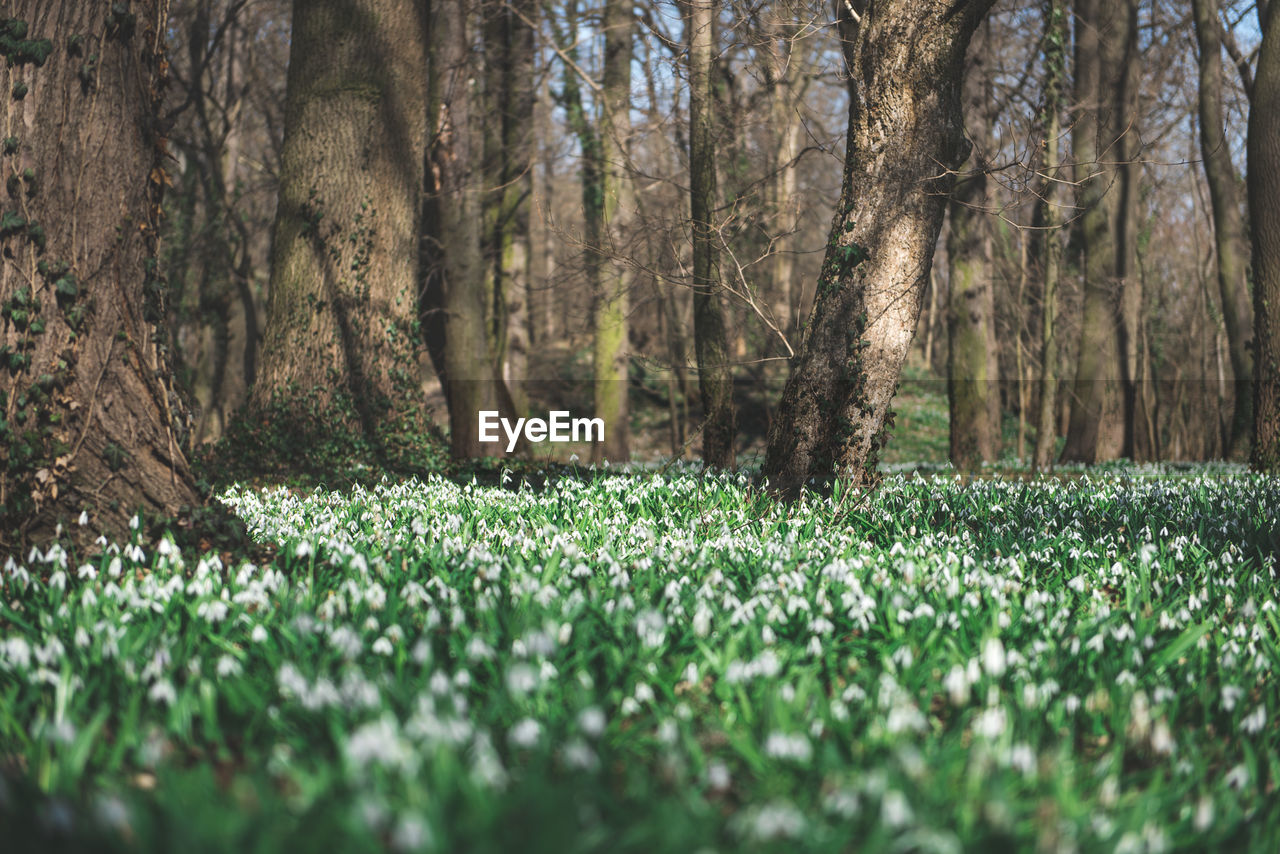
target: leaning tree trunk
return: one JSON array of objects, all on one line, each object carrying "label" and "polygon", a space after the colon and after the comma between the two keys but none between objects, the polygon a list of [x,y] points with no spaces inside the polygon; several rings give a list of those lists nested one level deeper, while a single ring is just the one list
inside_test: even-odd
[{"label": "leaning tree trunk", "polygon": [[7,185],[0,226],[0,551],[53,534],[56,525],[88,511],[92,524],[75,530],[122,534],[138,509],[168,514],[200,501],[184,455],[183,408],[173,390],[164,330],[164,284],[156,267],[156,241],[166,150],[156,122],[165,65],[161,55],[167,3],[136,2],[126,9],[111,4],[40,0],[6,2],[0,33],[4,65],[0,101],[0,163]]},{"label": "leaning tree trunk", "polygon": [[1280,3],[1272,1],[1267,10],[1249,117],[1247,152],[1248,196],[1253,250],[1255,370],[1254,385],[1254,427],[1251,466],[1257,471],[1280,473],[1280,11]]},{"label": "leaning tree trunk", "polygon": [[397,443],[422,433],[424,403],[418,376],[417,285],[420,206],[426,134],[425,22],[414,0],[295,0],[278,205],[261,367],[251,398],[251,407],[301,448],[309,442],[347,442],[354,455],[368,447],[379,463],[395,453]]},{"label": "leaning tree trunk", "polygon": [[978,145],[967,165],[967,173],[957,181],[950,202],[950,228],[947,249],[950,282],[948,311],[949,345],[947,365],[950,460],[959,471],[974,471],[984,462],[994,462],[999,454],[1000,416],[997,360],[994,344],[995,306],[992,279],[992,245],[988,210],[990,187],[988,155],[993,145],[989,113],[992,96],[984,30],[980,27],[971,42],[962,93],[962,110],[969,135]]},{"label": "leaning tree trunk", "polygon": [[960,96],[965,54],[970,38],[993,0],[945,3],[898,0],[866,6],[857,21],[850,3],[840,7],[843,48],[850,75],[850,111],[842,195],[832,226],[811,318],[771,428],[764,471],[774,489],[795,494],[810,478],[824,477],[838,470],[857,483],[875,483],[877,455],[889,422],[889,408],[916,323],[948,195],[968,151],[963,135]]},{"label": "leaning tree trunk", "polygon": [[694,327],[700,389],[704,408],[703,457],[708,466],[724,469],[733,469],[735,428],[732,373],[728,357],[719,266],[718,235],[712,221],[716,194],[716,152],[711,81],[715,3],[711,0],[690,0],[685,6],[689,51],[690,113],[690,174],[692,231]]},{"label": "leaning tree trunk", "polygon": [[1217,0],[1193,0],[1194,22],[1199,51],[1199,74],[1198,99],[1201,148],[1213,219],[1217,277],[1234,383],[1234,411],[1229,436],[1228,457],[1242,452],[1252,425],[1252,340],[1244,224],[1240,203],[1239,183],[1224,130],[1222,62]]}]

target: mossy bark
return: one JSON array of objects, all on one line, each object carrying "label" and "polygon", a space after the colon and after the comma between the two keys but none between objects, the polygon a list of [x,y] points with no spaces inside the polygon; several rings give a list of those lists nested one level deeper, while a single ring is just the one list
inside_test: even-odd
[{"label": "mossy bark", "polygon": [[970,45],[962,97],[965,124],[971,139],[975,141],[974,151],[951,196],[948,253],[950,286],[948,310],[949,342],[947,378],[948,382],[950,460],[961,471],[974,471],[984,462],[994,462],[999,454],[1000,420],[998,377],[994,327],[995,318],[992,279],[992,241],[988,219],[990,165],[986,157],[992,146],[988,113],[991,98],[984,27],[979,27]]},{"label": "mossy bark", "polygon": [[773,489],[794,494],[811,479],[844,473],[855,483],[875,483],[877,455],[890,420],[889,408],[917,321],[948,194],[969,151],[963,135],[960,99],[965,52],[973,32],[991,5],[990,0],[974,0],[958,5],[901,0],[865,7],[859,23],[849,15],[850,5],[840,6],[842,42],[850,79],[850,112],[843,186],[809,323],[770,431],[764,471]]},{"label": "mossy bark", "polygon": [[1248,131],[1248,195],[1253,253],[1254,285],[1254,338],[1255,342],[1254,423],[1251,467],[1257,471],[1280,473],[1280,10],[1280,3],[1273,2],[1267,10],[1250,111]]},{"label": "mossy bark", "polygon": [[691,0],[683,5],[689,53],[690,107],[690,172],[693,272],[693,298],[695,345],[704,413],[703,458],[708,466],[731,470],[735,463],[735,417],[733,397],[733,380],[726,338],[719,264],[719,236],[713,222],[716,196],[716,150],[711,79],[713,50],[713,18],[716,5],[710,0]]},{"label": "mossy bark", "polygon": [[417,286],[420,203],[426,140],[426,24],[423,6],[410,0],[295,0],[278,205],[261,367],[251,396],[251,408],[275,430],[316,439],[349,436],[355,457],[366,447],[376,463],[388,459],[400,441],[413,441],[425,428],[418,362]]},{"label": "mossy bark", "polygon": [[[164,78],[164,5],[137,1],[122,11],[111,4],[40,0],[7,2],[0,25],[8,37],[0,68],[0,169],[5,177],[0,272],[0,552],[52,535],[58,522],[90,539],[102,530],[118,536],[128,532],[128,521],[138,509],[167,515],[200,501],[184,454],[186,410],[174,389],[164,323],[164,285],[156,266],[156,236],[167,149],[156,124]],[[91,523],[83,528],[72,523],[85,510]]]}]

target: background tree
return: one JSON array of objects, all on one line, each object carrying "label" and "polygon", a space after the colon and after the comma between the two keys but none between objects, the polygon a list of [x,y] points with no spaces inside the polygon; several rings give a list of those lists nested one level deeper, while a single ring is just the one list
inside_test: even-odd
[{"label": "background tree", "polygon": [[1248,196],[1253,254],[1254,288],[1254,339],[1256,343],[1253,444],[1251,464],[1256,471],[1280,472],[1280,23],[1280,3],[1271,2],[1261,15],[1263,35],[1254,82],[1248,125]]},{"label": "background tree", "polygon": [[712,108],[713,19],[716,6],[713,0],[690,0],[684,5],[688,50],[688,72],[690,84],[690,191],[692,228],[694,328],[700,387],[704,407],[703,458],[708,465],[731,470],[735,463],[733,382],[724,325],[719,263],[719,236],[714,224],[716,201],[716,149]]},{"label": "background tree", "polygon": [[813,312],[771,431],[764,472],[775,489],[795,491],[812,477],[825,477],[838,467],[858,483],[874,482],[878,448],[883,444],[889,408],[920,311],[921,300],[953,176],[969,152],[963,137],[960,103],[963,63],[970,37],[991,5],[990,0],[972,0],[949,6],[902,1],[867,6],[860,14],[849,4],[839,12],[843,51],[850,76],[849,124],[841,202],[832,227]]},{"label": "background tree", "polygon": [[253,409],[304,448],[308,437],[346,437],[356,455],[362,447],[377,461],[393,460],[425,427],[418,369],[417,293],[420,200],[426,140],[426,26],[420,5],[409,0],[323,0],[295,3],[278,205],[261,369],[252,394]]},{"label": "background tree", "polygon": [[0,231],[0,543],[6,552],[21,540],[51,536],[57,523],[70,525],[83,510],[89,513],[93,535],[102,529],[120,537],[137,509],[170,515],[200,501],[185,456],[185,410],[173,387],[164,324],[164,283],[156,262],[160,196],[166,183],[166,141],[157,128],[157,115],[164,79],[164,6],[142,1],[129,6],[25,0],[7,4],[0,34],[4,63],[0,102],[0,165],[6,185]]}]

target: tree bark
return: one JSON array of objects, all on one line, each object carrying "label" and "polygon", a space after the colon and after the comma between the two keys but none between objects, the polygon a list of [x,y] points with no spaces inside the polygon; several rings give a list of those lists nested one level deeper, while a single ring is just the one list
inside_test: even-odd
[{"label": "tree bark", "polygon": [[948,379],[950,460],[959,471],[972,471],[998,458],[1000,438],[998,368],[994,343],[994,298],[992,284],[992,245],[987,210],[990,199],[987,152],[992,148],[989,113],[991,99],[984,27],[979,27],[970,43],[962,92],[964,118],[970,139],[976,142],[964,176],[957,181],[949,204],[950,225],[947,254],[950,267]]},{"label": "tree bark", "polygon": [[630,135],[630,98],[633,21],[633,0],[606,0],[603,15],[604,43],[604,67],[600,97],[603,103],[602,128],[599,137],[601,197],[599,231],[600,241],[592,248],[601,255],[597,262],[598,287],[595,294],[593,319],[594,335],[593,367],[595,415],[605,421],[604,441],[593,446],[592,460],[630,460],[628,386],[629,343],[628,338],[629,293],[633,275],[625,254],[635,204],[626,151]]},{"label": "tree bark", "polygon": [[689,55],[690,105],[690,169],[693,275],[694,332],[704,417],[702,437],[704,462],[711,467],[731,470],[735,463],[735,418],[733,398],[733,382],[726,339],[719,265],[719,237],[713,221],[716,193],[716,148],[714,130],[712,82],[713,20],[716,6],[713,0],[692,0],[684,4]]},{"label": "tree bark", "polygon": [[840,7],[843,49],[850,76],[850,110],[843,184],[810,319],[770,431],[764,471],[773,489],[795,494],[811,479],[844,473],[855,483],[870,484],[877,480],[876,463],[890,419],[889,408],[916,323],[948,195],[969,148],[964,140],[960,99],[965,54],[971,35],[991,5],[991,0],[951,3],[900,0],[863,6],[859,22],[850,15],[851,4]]},{"label": "tree bark", "polygon": [[416,318],[420,203],[426,135],[425,24],[420,6],[412,0],[295,0],[278,207],[261,369],[251,397],[251,406],[296,440],[342,438],[366,443],[376,461],[385,461],[399,442],[424,430],[424,403],[417,374],[418,336]]},{"label": "tree bark", "polygon": [[1124,448],[1124,405],[1122,383],[1122,354],[1119,338],[1120,296],[1116,277],[1117,225],[1122,219],[1118,170],[1104,165],[1117,159],[1116,137],[1112,135],[1116,64],[1117,25],[1124,10],[1116,12],[1109,1],[1104,14],[1102,0],[1078,0],[1076,7],[1076,55],[1075,98],[1078,110],[1072,140],[1078,188],[1077,206],[1080,212],[1074,237],[1075,251],[1084,283],[1080,341],[1064,460],[1090,464],[1119,456]]},{"label": "tree bark", "polygon": [[486,338],[485,267],[482,245],[479,187],[480,159],[474,145],[471,82],[474,72],[467,28],[468,6],[465,0],[443,0],[430,4],[430,69],[427,111],[431,125],[428,190],[425,201],[424,319],[433,348],[433,357],[444,388],[449,411],[451,455],[458,459],[504,455],[504,443],[481,444],[479,435],[478,414],[483,410],[510,413],[510,401],[501,394]]},{"label": "tree bark", "polygon": [[[0,28],[5,37],[0,105],[0,164],[7,190],[0,219],[0,536],[0,551],[53,535],[59,522],[89,539],[100,531],[122,536],[136,510],[170,514],[200,501],[184,453],[186,412],[173,388],[164,321],[164,283],[156,269],[156,239],[166,151],[156,118],[166,70],[161,52],[165,22],[164,5],[138,1],[122,12],[110,4],[17,0],[7,4]],[[91,524],[80,529],[70,523],[86,510]]]},{"label": "tree bark", "polygon": [[1243,452],[1252,424],[1252,325],[1245,240],[1245,228],[1241,207],[1240,181],[1234,167],[1224,129],[1222,50],[1217,0],[1192,0],[1198,51],[1199,74],[1198,101],[1201,149],[1213,219],[1217,278],[1234,384],[1234,405],[1229,437],[1228,457]]},{"label": "tree bark", "polygon": [[1267,9],[1249,116],[1247,154],[1248,196],[1253,256],[1254,284],[1254,327],[1255,355],[1253,445],[1250,465],[1255,471],[1280,473],[1280,22],[1280,3],[1272,2]]},{"label": "tree bark", "polygon": [[1045,53],[1044,106],[1041,114],[1045,150],[1043,164],[1045,178],[1038,203],[1041,209],[1038,219],[1043,226],[1042,257],[1043,292],[1041,326],[1041,366],[1039,406],[1036,416],[1036,441],[1032,463],[1034,471],[1046,471],[1051,467],[1057,435],[1056,401],[1057,397],[1057,344],[1055,324],[1062,256],[1061,235],[1062,219],[1056,201],[1061,168],[1060,141],[1061,130],[1060,116],[1063,105],[1063,84],[1065,77],[1065,46],[1068,33],[1066,23],[1067,13],[1062,0],[1049,0]]}]

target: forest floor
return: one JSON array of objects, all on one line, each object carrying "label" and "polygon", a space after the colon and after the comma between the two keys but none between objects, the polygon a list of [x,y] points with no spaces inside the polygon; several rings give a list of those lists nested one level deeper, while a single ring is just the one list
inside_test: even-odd
[{"label": "forest floor", "polygon": [[772,501],[745,475],[707,476],[680,462],[664,474],[572,469],[533,485],[503,474],[491,485],[433,477],[342,488],[225,487],[220,496],[266,550],[256,557],[184,546],[145,525],[91,559],[55,547],[8,560],[0,573],[0,838],[45,849],[510,851],[883,850],[1273,850],[1280,826],[1274,789],[1280,754],[1280,615],[1275,607],[1280,481],[1226,468],[1114,470],[1055,480],[893,476],[873,495],[836,490],[789,504]]}]

